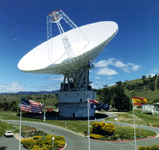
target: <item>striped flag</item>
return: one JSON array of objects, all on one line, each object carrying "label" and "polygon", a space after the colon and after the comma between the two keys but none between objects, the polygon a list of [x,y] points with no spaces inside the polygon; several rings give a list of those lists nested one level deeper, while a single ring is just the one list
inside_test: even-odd
[{"label": "striped flag", "polygon": [[146,98],[138,97],[134,97],[132,96],[134,106],[135,105],[142,105],[147,104],[147,99]]},{"label": "striped flag", "polygon": [[37,102],[23,98],[21,98],[21,111],[35,113],[42,113],[42,107],[43,107],[41,103],[39,102]]}]

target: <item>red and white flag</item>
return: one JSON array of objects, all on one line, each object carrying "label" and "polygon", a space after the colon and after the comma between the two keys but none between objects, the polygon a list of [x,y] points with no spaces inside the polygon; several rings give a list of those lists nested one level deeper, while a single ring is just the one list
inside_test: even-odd
[{"label": "red and white flag", "polygon": [[37,102],[23,98],[21,98],[21,111],[33,113],[42,113],[42,106],[43,108],[42,103],[38,102]]}]

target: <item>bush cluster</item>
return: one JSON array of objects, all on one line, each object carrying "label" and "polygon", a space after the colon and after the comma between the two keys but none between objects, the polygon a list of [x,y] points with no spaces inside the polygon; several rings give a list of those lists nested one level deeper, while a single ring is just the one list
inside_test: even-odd
[{"label": "bush cluster", "polygon": [[91,133],[90,138],[96,139],[100,139],[104,137],[104,136],[97,134],[92,134]]},{"label": "bush cluster", "polygon": [[159,150],[159,145],[152,145],[150,146],[139,146],[138,150]]},{"label": "bush cluster", "polygon": [[114,125],[113,123],[108,123],[108,124],[104,122],[95,122],[93,123],[92,124],[92,133],[95,134],[104,135],[102,136],[108,135],[112,135],[113,134],[115,130]]},{"label": "bush cluster", "polygon": [[[21,142],[25,148],[30,149],[37,150],[41,150],[46,149],[48,150],[52,148],[52,135],[49,135],[45,136],[35,136],[32,138],[26,139],[22,139]],[[54,142],[54,146],[55,148],[59,148],[64,147],[65,143],[65,140],[63,136],[58,136],[54,135],[55,139]]]}]

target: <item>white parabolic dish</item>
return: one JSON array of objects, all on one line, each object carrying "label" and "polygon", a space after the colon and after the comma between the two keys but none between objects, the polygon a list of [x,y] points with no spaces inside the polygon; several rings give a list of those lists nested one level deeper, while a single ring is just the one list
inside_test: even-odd
[{"label": "white parabolic dish", "polygon": [[[28,72],[46,74],[65,74],[69,71],[72,71],[84,66],[86,66],[95,59],[110,41],[116,34],[118,31],[118,26],[115,22],[109,21],[105,21],[103,22],[99,22],[82,26],[83,27],[79,27],[84,33],[87,37],[89,41],[89,43],[85,48],[80,51],[79,52],[80,44],[82,45],[82,43],[71,43],[71,45],[75,54],[74,58],[69,59],[67,55],[64,48],[62,40],[61,35],[59,35],[51,39],[53,44],[52,49],[53,56],[53,60],[51,61],[49,60],[48,53],[48,46],[47,41],[43,43],[36,47],[25,55],[18,63],[18,67],[21,71]],[[65,32],[65,34],[72,38],[77,38],[73,36],[76,29],[74,29],[69,31]]]}]

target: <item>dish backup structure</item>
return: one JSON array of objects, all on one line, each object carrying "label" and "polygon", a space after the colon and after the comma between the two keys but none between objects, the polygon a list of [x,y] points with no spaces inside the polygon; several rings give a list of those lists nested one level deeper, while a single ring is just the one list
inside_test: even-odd
[{"label": "dish backup structure", "polygon": [[[61,85],[59,95],[59,117],[71,117],[75,118],[86,117],[88,116],[87,107],[90,99],[96,99],[96,92],[91,89],[89,78],[89,70],[95,66],[92,63],[95,59],[118,32],[118,25],[114,22],[110,21],[106,21],[94,23],[78,27],[74,24],[72,20],[61,10],[56,10],[47,16],[47,41],[43,43],[36,47],[25,55],[18,63],[18,67],[21,71],[33,73],[48,74],[64,74],[64,79]],[[52,24],[57,24],[60,34],[57,36],[52,38]],[[61,23],[62,20],[72,28],[65,33]],[[95,109],[89,108],[89,114],[92,118],[95,114]]]}]

